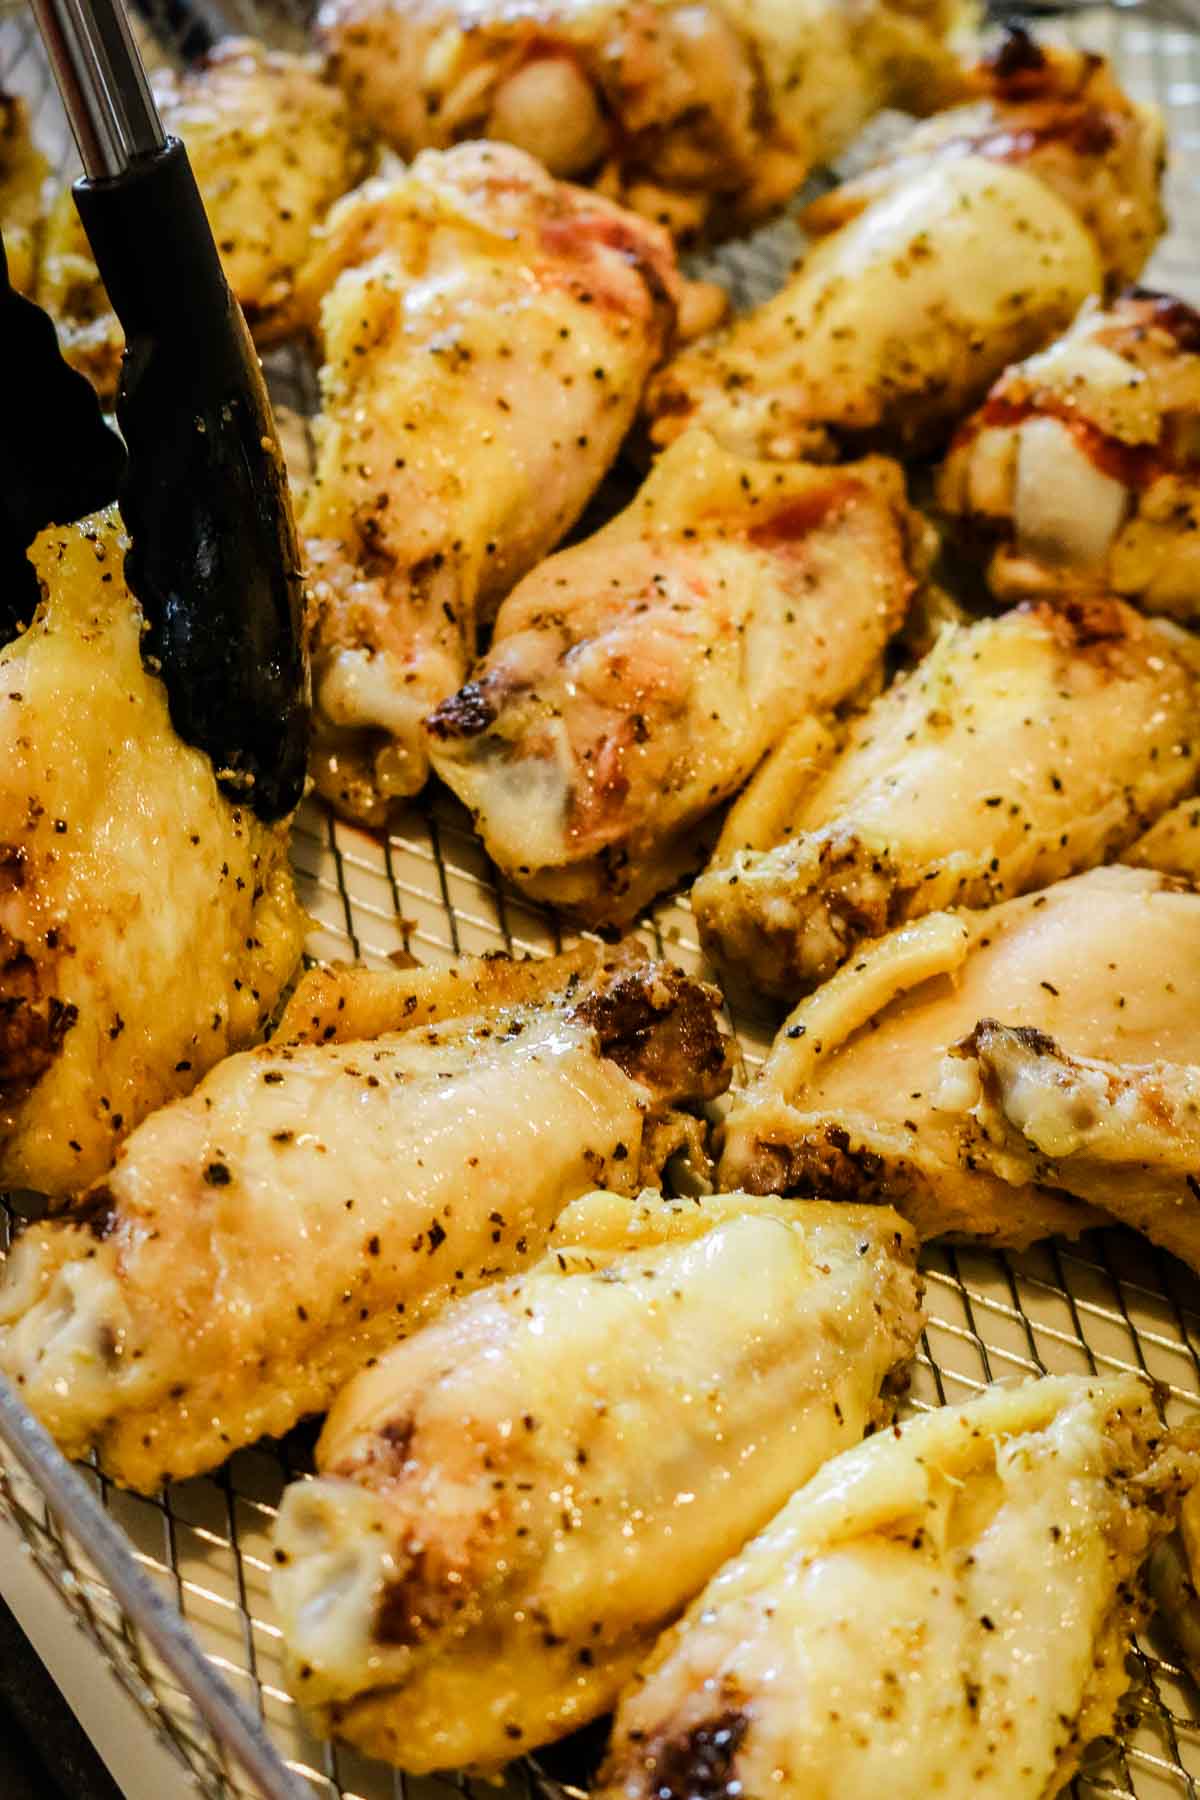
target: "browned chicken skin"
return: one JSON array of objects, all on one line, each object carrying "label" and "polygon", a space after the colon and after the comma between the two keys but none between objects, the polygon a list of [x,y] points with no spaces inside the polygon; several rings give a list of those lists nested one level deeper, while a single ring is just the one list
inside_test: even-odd
[{"label": "browned chicken skin", "polygon": [[961,77],[944,41],[957,9],[945,0],[896,5],[877,0],[850,7],[817,0],[626,0],[325,0],[317,25],[337,73],[362,115],[404,156],[474,136],[510,141],[539,158],[555,175],[595,182],[605,192],[684,235],[743,226],[787,198],[814,165],[838,153],[875,109],[888,104],[923,110],[958,91]]},{"label": "browned chicken skin", "polygon": [[383,821],[391,799],[418,791],[429,769],[422,718],[463,682],[475,648],[476,623],[570,528],[614,458],[636,411],[643,385],[670,340],[681,288],[670,241],[660,229],[581,189],[556,181],[524,153],[505,145],[467,144],[421,155],[406,174],[369,183],[335,208],[306,274],[306,290],[320,308],[325,358],[315,475],[298,512],[314,582],[312,639],[317,735],[313,766],[318,787],[340,809],[374,824]]}]

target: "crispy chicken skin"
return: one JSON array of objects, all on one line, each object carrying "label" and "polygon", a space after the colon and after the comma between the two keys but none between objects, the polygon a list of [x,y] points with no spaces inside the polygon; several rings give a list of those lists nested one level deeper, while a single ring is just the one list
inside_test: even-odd
[{"label": "crispy chicken skin", "polygon": [[932,166],[811,248],[782,290],[720,333],[680,353],[651,385],[647,402],[652,440],[663,445],[695,422],[738,453],[784,459],[832,452],[837,444],[894,446],[906,451],[933,448],[1006,365],[1048,342],[1071,321],[1085,298],[1100,291],[1103,273],[1094,239],[1064,200],[1025,169],[972,156]]},{"label": "crispy chicken skin", "polygon": [[274,1594],[294,1692],[324,1729],[413,1772],[468,1765],[490,1769],[609,1710],[632,1670],[707,1578],[826,1460],[891,1411],[880,1402],[881,1383],[912,1350],[921,1327],[914,1238],[893,1212],[729,1195],[688,1202],[592,1193],[559,1218],[547,1257],[530,1272],[461,1300],[341,1393],[317,1449],[319,1477],[285,1493],[275,1535]]},{"label": "crispy chicken skin", "polygon": [[1069,1055],[1045,1032],[981,1020],[960,1046],[973,1086],[964,1120],[964,1155],[1016,1186],[1038,1183],[1090,1201],[1200,1270],[1200,1063],[1110,1061]]},{"label": "crispy chicken skin", "polygon": [[48,161],[32,140],[28,102],[20,96],[0,92],[0,224],[11,286],[20,293],[33,294],[36,284],[38,244],[43,214],[43,191],[50,172]]},{"label": "crispy chicken skin", "polygon": [[[335,200],[358,181],[368,166],[366,143],[345,96],[321,78],[314,58],[273,50],[247,37],[221,40],[202,61],[180,77],[170,70],[155,71],[153,89],[166,129],[185,141],[228,279],[258,343],[271,344],[296,328],[295,281],[310,245],[313,229]],[[49,217],[39,299],[57,319],[65,353],[105,393],[115,390],[123,344],[122,330],[111,311],[69,189],[61,191]]]},{"label": "crispy chicken skin", "polygon": [[[711,991],[631,951],[604,957],[591,947],[514,977],[504,959],[466,962],[446,972],[392,977],[391,1028],[370,1039],[340,1040],[331,1021],[314,1044],[291,1029],[312,1012],[303,986],[270,1044],[226,1060],[188,1097],[151,1116],[126,1143],[108,1179],[88,1190],[66,1215],[25,1230],[11,1255],[0,1292],[0,1367],[70,1455],[94,1447],[114,1479],[141,1490],[216,1466],[235,1448],[324,1408],[351,1374],[455,1294],[534,1262],[561,1207],[600,1180],[631,1193],[681,1138],[669,1129],[671,1098],[703,1099],[729,1079]],[[319,982],[316,1013],[332,979],[355,1010],[353,974]],[[380,1011],[378,977],[366,1004]]]},{"label": "crispy chicken skin", "polygon": [[475,648],[475,624],[567,532],[613,460],[672,330],[680,284],[669,239],[658,228],[585,191],[556,181],[522,152],[503,145],[471,144],[421,155],[407,174],[367,184],[335,208],[305,277],[311,295],[320,297],[325,360],[315,476],[298,513],[312,573],[317,786],[338,809],[371,823],[382,823],[390,800],[419,790],[429,770],[422,718],[462,683]]},{"label": "crispy chicken skin", "polygon": [[839,152],[874,110],[887,103],[922,110],[961,90],[961,76],[944,42],[956,10],[944,0],[897,6],[878,0],[851,7],[818,0],[510,0],[325,0],[317,28],[354,106],[405,157],[472,136],[510,141],[538,158],[557,176],[595,181],[601,190],[683,234],[744,227],[788,196],[817,162]]},{"label": "crispy chicken skin", "polygon": [[618,1709],[609,1761],[599,1780],[600,1800],[686,1800],[730,1794],[798,1800],[928,1800],[1051,1800],[1077,1769],[1086,1743],[1110,1730],[1129,1679],[1124,1663],[1135,1630],[1147,1617],[1139,1576],[1146,1555],[1169,1530],[1200,1465],[1193,1432],[1165,1433],[1147,1387],[1131,1375],[1104,1380],[1053,1376],[1015,1388],[995,1387],[964,1406],[938,1408],[841,1454],[795,1495],[775,1520],[712,1580],[631,1686]]},{"label": "crispy chicken skin", "polygon": [[903,922],[948,906],[986,906],[1113,858],[1196,784],[1200,754],[1195,724],[1200,695],[1200,661],[1192,640],[1173,625],[1146,620],[1115,599],[1030,604],[998,618],[945,628],[934,648],[910,674],[901,677],[854,723],[839,754],[798,793],[780,843],[735,850],[697,882],[692,903],[708,949],[764,991],[786,998],[806,992],[830,975],[864,943]]},{"label": "crispy chicken skin", "polygon": [[1008,1182],[979,1162],[963,1130],[964,1113],[978,1097],[970,1066],[955,1049],[982,1018],[996,1018],[1051,1034],[1070,1054],[1126,1063],[1200,1063],[1200,895],[1153,871],[1113,866],[1095,870],[979,913],[933,913],[870,946],[788,1016],[757,1079],[735,1102],[726,1123],[720,1175],[723,1187],[888,1201],[912,1221],[922,1239],[945,1233],[1019,1246],[1054,1233],[1071,1236],[1104,1218],[1094,1207],[1032,1181]]},{"label": "crispy chicken skin", "polygon": [[287,862],[287,822],[267,827],[221,794],[208,759],[174,735],[164,686],[142,666],[140,613],[122,578],[125,538],[113,512],[41,535],[32,551],[45,596],[28,630],[0,650],[0,1186],[29,1187],[55,1196],[76,1190],[109,1168],[119,1141],[152,1109],[190,1089],[219,1058],[251,1041],[272,1011],[300,956],[304,927]]},{"label": "crispy chicken skin", "polygon": [[629,508],[593,537],[547,561],[526,577],[500,609],[490,650],[471,679],[428,720],[433,766],[468,805],[493,859],[523,888],[600,923],[626,920],[701,855],[688,831],[743,782],[762,756],[795,720],[833,707],[879,676],[886,641],[903,620],[921,562],[923,542],[898,466],[878,457],[836,469],[748,462],[722,451],[706,433],[694,431],[670,446]]},{"label": "crispy chicken skin", "polygon": [[965,553],[985,564],[989,586],[1000,599],[1090,591],[1116,592],[1146,610],[1193,621],[1200,616],[1200,314],[1180,300],[1136,289],[1103,310],[1087,305],[1069,331],[1051,348],[1004,372],[977,413],[960,428],[938,478],[937,501]]},{"label": "crispy chicken skin", "polygon": [[1063,45],[1039,45],[1018,27],[967,76],[968,100],[917,125],[910,135],[863,174],[843,183],[806,210],[803,224],[812,232],[840,228],[870,204],[932,167],[967,156],[980,156],[1022,168],[1038,176],[1068,204],[1096,239],[1109,287],[1118,287],[1138,277],[1166,223],[1159,192],[1165,159],[1165,131],[1158,108],[1133,103],[1116,82],[1105,58]]},{"label": "crispy chicken skin", "polygon": [[1200,1580],[1200,1483],[1192,1487],[1181,1506],[1178,1531],[1157,1546],[1147,1566],[1147,1586],[1158,1609],[1158,1617],[1167,1627],[1186,1668],[1195,1682],[1200,1680],[1200,1594],[1196,1585]]}]

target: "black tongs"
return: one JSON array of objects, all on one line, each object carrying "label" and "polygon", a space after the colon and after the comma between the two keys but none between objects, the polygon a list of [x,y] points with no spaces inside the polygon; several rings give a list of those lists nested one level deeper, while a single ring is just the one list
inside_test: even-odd
[{"label": "black tongs", "polygon": [[[32,451],[45,457],[44,470],[25,464],[23,499],[34,530],[74,518],[116,496],[131,540],[125,572],[147,618],[146,658],[165,678],[175,730],[210,756],[222,786],[265,819],[279,818],[297,804],[304,780],[307,732],[307,678],[302,639],[302,581],[286,480],[263,378],[240,308],[230,292],[184,147],[164,131],[120,0],[32,0],[86,170],[73,191],[93,254],[127,341],[115,413],[126,445],[124,458],[75,376],[57,359],[21,369],[25,412],[39,408]],[[19,314],[18,358],[43,328],[29,303],[9,294],[9,315]],[[58,427],[58,458],[50,452]]]}]

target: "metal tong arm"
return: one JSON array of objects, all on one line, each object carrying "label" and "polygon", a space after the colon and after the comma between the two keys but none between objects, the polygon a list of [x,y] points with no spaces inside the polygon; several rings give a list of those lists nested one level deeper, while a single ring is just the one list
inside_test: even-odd
[{"label": "metal tong arm", "polygon": [[137,159],[163,151],[167,140],[126,14],[118,0],[31,0],[31,5],[49,55],[88,179],[113,178],[125,172]]}]

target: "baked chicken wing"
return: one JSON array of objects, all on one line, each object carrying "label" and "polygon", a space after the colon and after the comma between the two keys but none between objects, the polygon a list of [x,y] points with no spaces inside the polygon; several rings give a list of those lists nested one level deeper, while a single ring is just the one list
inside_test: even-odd
[{"label": "baked chicken wing", "polygon": [[769,993],[791,998],[823,981],[864,942],[909,919],[949,906],[985,906],[1114,857],[1195,785],[1200,763],[1196,718],[1200,694],[1200,659],[1190,638],[1173,625],[1145,620],[1119,601],[1100,599],[1063,604],[1034,603],[996,619],[945,628],[935,647],[909,675],[900,678],[854,723],[838,756],[797,794],[783,841],[770,848],[737,849],[698,882],[692,901],[703,937],[720,958]]},{"label": "baked chicken wing", "polygon": [[1200,1063],[1120,1062],[1068,1055],[1043,1031],[981,1020],[960,1046],[970,1068],[975,1099],[964,1121],[964,1155],[1018,1187],[1033,1183],[1058,1189],[1095,1204],[1200,1270]]},{"label": "baked chicken wing", "polygon": [[852,7],[813,0],[766,6],[747,0],[543,0],[516,6],[505,0],[326,0],[318,16],[319,31],[355,107],[404,156],[473,136],[510,141],[537,157],[556,175],[595,181],[606,192],[681,233],[746,225],[798,187],[813,164],[839,152],[871,113],[885,103],[923,110],[962,86],[944,40],[957,8],[943,0],[900,5],[874,0]]},{"label": "baked chicken wing", "polygon": [[[368,157],[361,129],[341,91],[321,79],[313,58],[270,49],[250,38],[228,38],[183,76],[162,69],[153,76],[154,94],[166,129],[185,142],[230,285],[259,344],[273,343],[296,328],[295,284],[315,227],[330,206],[364,174]],[[57,320],[64,353],[106,394],[116,389],[124,338],[110,307],[69,189],[64,189],[49,214],[38,298]]]},{"label": "baked chicken wing", "polygon": [[1148,610],[1194,621],[1200,614],[1200,315],[1182,301],[1142,291],[1121,296],[1107,310],[1086,307],[1068,333],[1051,348],[1004,372],[977,413],[960,428],[940,473],[937,500],[967,554],[985,562],[989,586],[1004,601],[1023,595],[1109,590]]},{"label": "baked chicken wing", "polygon": [[592,1194],[559,1219],[546,1260],[528,1273],[457,1303],[341,1393],[317,1449],[319,1476],[285,1493],[275,1535],[274,1595],[288,1653],[290,1686],[323,1728],[414,1772],[467,1765],[490,1769],[607,1711],[639,1660],[715,1569],[769,1519],[796,1485],[888,1411],[879,1392],[892,1367],[910,1354],[921,1326],[913,1237],[892,1212],[723,1195],[698,1202]]},{"label": "baked chicken wing", "polygon": [[688,830],[740,785],[763,755],[793,722],[833,707],[878,676],[885,644],[904,616],[921,562],[921,539],[898,466],[878,457],[836,469],[754,463],[723,452],[704,432],[681,437],[660,460],[631,506],[598,534],[538,566],[500,608],[491,649],[468,683],[428,720],[434,768],[469,806],[491,856],[520,886],[596,921],[624,920],[699,858]]},{"label": "baked chicken wing", "polygon": [[933,447],[1007,364],[1045,344],[1069,323],[1084,300],[1101,289],[1102,270],[1096,242],[1066,201],[1028,170],[974,155],[930,166],[811,249],[781,291],[719,334],[681,352],[652,384],[647,400],[652,440],[666,444],[690,424],[700,424],[740,454],[781,458],[831,453],[837,444],[881,444],[909,450]]},{"label": "baked chicken wing", "polygon": [[922,1239],[945,1233],[1019,1246],[1053,1233],[1070,1236],[1106,1218],[1097,1208],[1034,1180],[1006,1180],[979,1159],[968,1114],[979,1097],[978,1081],[958,1047],[982,1018],[1045,1031],[1072,1055],[1125,1063],[1200,1063],[1200,895],[1153,871],[1111,865],[978,913],[937,913],[900,928],[861,954],[788,1016],[756,1081],[736,1100],[728,1119],[720,1179],[726,1187],[888,1201],[912,1221]]},{"label": "baked chicken wing", "polygon": [[56,1196],[76,1190],[108,1169],[120,1140],[153,1108],[190,1089],[220,1057],[252,1041],[299,961],[304,928],[287,861],[288,821],[269,827],[221,793],[208,758],[175,736],[164,685],[142,666],[142,616],[122,576],[126,540],[114,512],[43,533],[32,552],[45,597],[29,628],[0,650],[0,1187],[28,1187]]},{"label": "baked chicken wing", "polygon": [[[138,1489],[213,1467],[236,1448],[325,1407],[348,1377],[454,1294],[534,1262],[561,1207],[600,1181],[632,1193],[688,1132],[673,1129],[672,1102],[716,1094],[729,1077],[712,994],[665,965],[590,949],[530,966],[485,959],[442,971],[387,978],[347,976],[302,984],[271,1043],[222,1062],[191,1096],[151,1116],[126,1143],[111,1173],[62,1216],[26,1229],[11,1255],[0,1290],[0,1367],[70,1454],[94,1447],[113,1478]],[[351,1036],[357,1015],[384,1026],[369,1037]]]},{"label": "baked chicken wing", "polygon": [[475,625],[571,526],[615,456],[672,329],[680,286],[669,240],[658,228],[595,196],[555,181],[526,154],[503,145],[474,144],[422,155],[407,174],[367,184],[335,209],[305,279],[321,305],[325,361],[316,473],[299,511],[314,587],[315,778],[335,806],[369,822],[381,823],[390,800],[419,790],[429,769],[422,718],[462,683],[475,647]]},{"label": "baked chicken wing", "polygon": [[1165,157],[1165,125],[1157,108],[1133,102],[1117,84],[1106,58],[1064,45],[1039,45],[1021,28],[1011,28],[1002,43],[966,77],[969,98],[923,122],[863,174],[843,183],[804,212],[804,225],[813,232],[839,228],[873,202],[933,167],[967,156],[981,156],[1035,173],[1071,207],[1096,240],[1110,288],[1137,279],[1165,225],[1160,189]]},{"label": "baked chicken wing", "polygon": [[32,140],[28,102],[22,97],[0,91],[0,226],[11,286],[20,293],[33,294],[36,286],[39,237],[43,214],[43,193],[50,171],[48,161]]},{"label": "baked chicken wing", "polygon": [[1130,1375],[1107,1380],[1061,1377],[986,1392],[963,1407],[943,1407],[870,1439],[829,1463],[701,1594],[628,1691],[618,1710],[610,1758],[600,1783],[601,1800],[686,1800],[726,1794],[799,1800],[929,1800],[1049,1800],[1072,1778],[1087,1742],[1110,1731],[1129,1678],[1124,1664],[1134,1631],[1147,1617],[1139,1573],[1149,1551],[1168,1532],[1200,1464],[1192,1433],[1165,1434],[1146,1386]]}]

